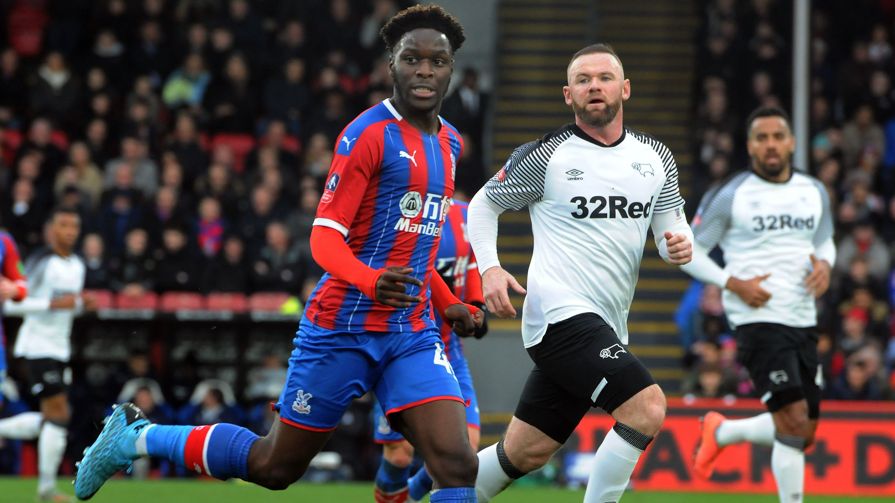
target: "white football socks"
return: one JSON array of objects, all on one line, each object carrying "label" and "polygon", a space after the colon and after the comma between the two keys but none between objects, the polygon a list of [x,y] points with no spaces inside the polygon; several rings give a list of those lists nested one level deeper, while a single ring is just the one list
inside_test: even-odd
[{"label": "white football socks", "polygon": [[508,475],[501,465],[497,451],[498,444],[494,444],[484,449],[478,453],[479,464],[477,477],[475,486],[477,497],[479,503],[484,503],[489,501],[512,483],[514,479]]},{"label": "white football socks", "polygon": [[780,501],[787,503],[799,503],[803,502],[805,460],[803,449],[784,443],[778,439],[773,442],[771,461],[771,466],[777,485]]},{"label": "white football socks", "polygon": [[770,446],[774,444],[775,426],[770,411],[759,415],[743,419],[728,419],[723,421],[718,428],[716,432],[716,439],[719,446],[724,446],[745,441],[756,444]]},{"label": "white football socks", "polygon": [[20,414],[0,420],[0,437],[17,440],[32,440],[38,437],[41,430],[42,414],[38,412],[25,412]]},{"label": "white football socks", "polygon": [[40,431],[38,443],[38,470],[39,474],[38,493],[42,494],[53,493],[56,489],[56,478],[67,443],[67,428],[45,421]]},{"label": "white football socks", "polygon": [[624,439],[612,427],[607,434],[596,453],[589,478],[584,499],[584,503],[595,503],[616,502],[620,500],[629,482],[632,473],[643,451],[639,449]]}]

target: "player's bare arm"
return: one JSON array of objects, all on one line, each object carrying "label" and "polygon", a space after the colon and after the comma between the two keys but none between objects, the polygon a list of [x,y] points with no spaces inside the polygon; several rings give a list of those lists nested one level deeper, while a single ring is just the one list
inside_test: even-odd
[{"label": "player's bare arm", "polygon": [[488,311],[502,318],[515,318],[517,313],[510,300],[508,291],[511,289],[520,295],[524,295],[526,291],[511,274],[499,266],[488,268],[482,276],[482,285],[485,302]]},{"label": "player's bare arm", "polygon": [[817,298],[821,297],[828,289],[830,284],[831,266],[826,260],[818,259],[813,253],[810,257],[812,266],[812,270],[805,279],[805,285],[813,294]]}]

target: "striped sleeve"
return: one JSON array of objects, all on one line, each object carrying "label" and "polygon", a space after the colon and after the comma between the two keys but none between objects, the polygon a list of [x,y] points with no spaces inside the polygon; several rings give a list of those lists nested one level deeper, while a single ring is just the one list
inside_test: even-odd
[{"label": "striped sleeve", "polygon": [[490,200],[504,209],[513,210],[518,210],[542,199],[544,192],[546,170],[552,155],[556,148],[572,135],[571,129],[566,127],[542,139],[533,141],[516,148],[502,168],[486,184],[484,190]]},{"label": "striped sleeve", "polygon": [[730,225],[734,196],[738,187],[747,179],[749,172],[743,172],[730,179],[725,183],[720,184],[706,193],[701,201],[691,225],[694,233],[695,242],[705,250],[710,251],[721,241]]},{"label": "striped sleeve", "polygon": [[663,143],[652,137],[646,134],[638,132],[632,132],[638,139],[652,148],[661,159],[666,177],[665,182],[654,207],[654,212],[659,213],[671,211],[684,205],[685,202],[680,193],[678,179],[678,171],[675,160],[671,152]]}]

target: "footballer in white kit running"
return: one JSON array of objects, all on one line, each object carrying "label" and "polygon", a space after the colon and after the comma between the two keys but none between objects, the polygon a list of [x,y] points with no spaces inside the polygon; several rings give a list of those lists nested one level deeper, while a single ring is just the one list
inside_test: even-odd
[{"label": "footballer in white kit running", "polygon": [[[828,289],[831,265],[836,257],[829,197],[821,181],[793,170],[790,161],[795,144],[787,114],[778,108],[766,107],[755,110],[747,122],[751,169],[732,176],[705,195],[694,220],[695,245],[692,262],[681,268],[696,278],[723,288],[723,303],[727,317],[735,328],[738,361],[745,366],[769,412],[752,418],[731,421],[715,411],[703,417],[701,438],[694,462],[694,471],[703,478],[711,477],[715,460],[725,446],[744,441],[772,446],[772,466],[781,502],[803,501],[804,451],[813,441],[820,410],[821,379],[817,350],[815,299]],[[721,248],[726,266],[722,269],[706,255],[717,245]]]},{"label": "footballer in white kit running", "polygon": [[71,371],[68,365],[71,354],[70,339],[74,317],[84,308],[92,308],[92,299],[82,295],[86,269],[84,263],[74,252],[80,229],[80,217],[76,210],[65,208],[55,208],[47,223],[48,246],[32,253],[25,262],[28,290],[27,296],[20,301],[7,300],[3,306],[5,315],[22,315],[24,320],[18,332],[13,351],[14,357],[23,359],[28,389],[40,402],[40,412],[27,412],[0,420],[0,437],[27,440],[38,438],[38,496],[41,501],[64,502],[73,498],[56,491],[56,477],[67,443],[67,429],[71,413],[67,397],[67,389],[71,382]]},{"label": "footballer in white kit running", "polygon": [[487,501],[525,473],[541,467],[562,446],[591,407],[600,407],[617,420],[596,454],[585,497],[585,502],[618,502],[637,461],[661,426],[665,411],[665,396],[641,362],[628,351],[627,321],[649,228],[653,231],[661,257],[680,266],[690,259],[692,235],[684,215],[675,162],[669,150],[658,140],[623,126],[622,102],[630,96],[630,87],[617,54],[606,44],[595,44],[578,51],[570,61],[564,95],[575,114],[575,122],[516,149],[502,169],[475,196],[469,207],[469,235],[483,276],[483,290],[489,311],[501,317],[516,316],[507,296],[507,288],[526,293],[513,277],[500,267],[496,251],[497,223],[500,212],[528,207],[531,217],[534,243],[522,320],[523,343],[535,364],[503,440],[479,453],[479,470],[476,488],[479,501]]}]

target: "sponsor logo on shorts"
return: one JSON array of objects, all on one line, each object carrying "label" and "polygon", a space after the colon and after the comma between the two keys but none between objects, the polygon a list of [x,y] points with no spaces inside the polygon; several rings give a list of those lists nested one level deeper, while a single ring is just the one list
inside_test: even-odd
[{"label": "sponsor logo on shorts", "polygon": [[311,407],[308,402],[314,396],[310,393],[306,393],[301,389],[296,392],[296,398],[292,405],[292,409],[296,412],[300,414],[310,414],[311,410]]},{"label": "sponsor logo on shorts", "polygon": [[600,357],[604,359],[609,358],[614,359],[618,359],[620,354],[628,352],[619,344],[617,343],[609,347],[605,348],[600,351]]},{"label": "sponsor logo on shorts", "polygon": [[777,385],[789,381],[788,375],[785,370],[776,370],[770,372],[769,377],[772,382]]}]

